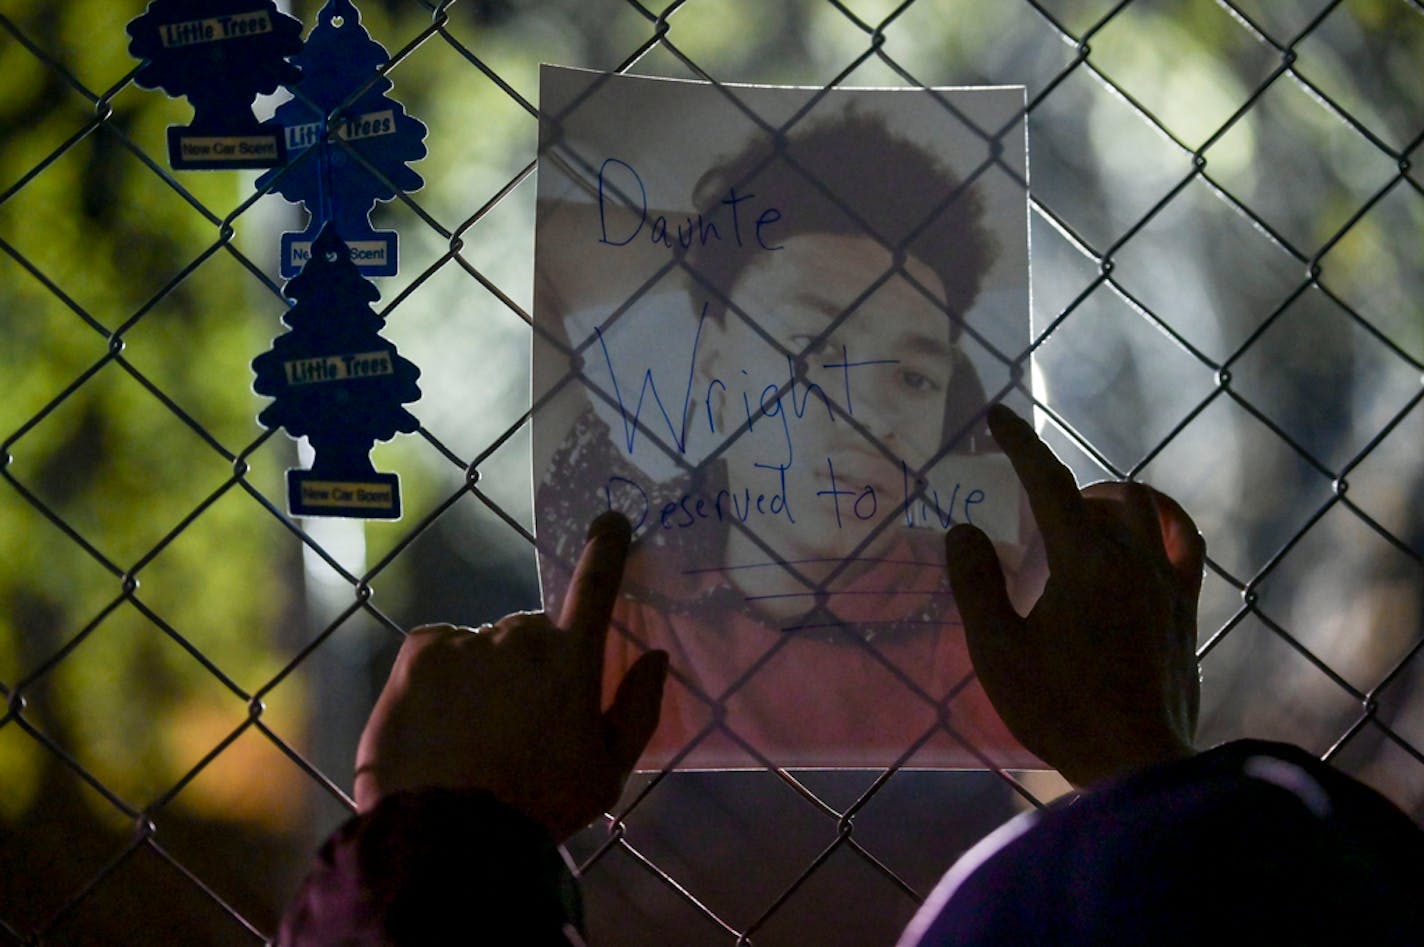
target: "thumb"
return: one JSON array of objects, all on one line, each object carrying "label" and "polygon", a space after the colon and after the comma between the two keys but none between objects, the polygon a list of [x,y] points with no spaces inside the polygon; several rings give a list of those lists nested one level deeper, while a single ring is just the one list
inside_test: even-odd
[{"label": "thumb", "polygon": [[629,669],[619,684],[611,705],[603,714],[606,744],[613,760],[625,771],[631,771],[656,730],[659,721],[663,691],[667,675],[669,658],[666,651],[655,650],[642,655]]},{"label": "thumb", "polygon": [[1021,620],[1014,610],[1007,593],[1005,578],[992,543],[980,529],[962,523],[946,533],[945,544],[948,576],[956,603],[964,623],[966,638],[975,665],[1004,653],[1013,645],[1015,637],[1012,633]]},{"label": "thumb", "polygon": [[1204,574],[1206,551],[1205,541],[1193,520],[1177,501],[1158,491],[1152,489],[1152,498],[1160,525],[1163,544],[1167,558],[1183,587],[1184,592],[1194,601],[1199,594]]}]

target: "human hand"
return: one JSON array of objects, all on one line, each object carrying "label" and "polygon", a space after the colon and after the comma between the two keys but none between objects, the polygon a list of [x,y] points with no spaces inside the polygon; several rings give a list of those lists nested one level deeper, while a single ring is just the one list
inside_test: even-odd
[{"label": "human hand", "polygon": [[1195,653],[1197,607],[1206,547],[1191,518],[1174,500],[1140,483],[1098,483],[1079,491],[1072,474],[1037,437],[1031,426],[1008,409],[997,405],[989,413],[989,428],[1024,486],[1046,547],[1049,575],[1044,592],[1026,618],[1017,615],[1006,593],[1004,576],[989,538],[974,526],[958,525],[945,536],[949,577],[965,626],[968,648],[978,678],[1003,721],[1026,748],[1080,786],[1191,753],[1198,711],[1199,677]]},{"label": "human hand", "polygon": [[593,521],[557,625],[543,613],[517,613],[477,629],[434,624],[413,630],[404,643],[362,734],[357,755],[355,794],[359,811],[369,811],[385,794],[426,787],[483,788],[546,826],[557,841],[563,841],[615,804],[627,778],[657,726],[667,666],[666,652],[647,652],[626,672],[607,711],[601,705],[605,639],[632,536],[628,521],[619,514],[604,514]]}]

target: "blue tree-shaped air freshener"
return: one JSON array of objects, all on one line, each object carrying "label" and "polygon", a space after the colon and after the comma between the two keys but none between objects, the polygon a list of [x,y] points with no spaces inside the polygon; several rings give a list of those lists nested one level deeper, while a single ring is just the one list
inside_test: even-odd
[{"label": "blue tree-shaped air freshener", "polygon": [[388,53],[360,24],[360,14],[350,0],[328,0],[296,61],[305,76],[293,99],[279,108],[269,124],[284,130],[288,167],[262,175],[255,185],[260,189],[272,188],[291,201],[303,203],[312,216],[307,231],[282,235],[281,272],[286,278],[296,275],[309,255],[313,237],[329,222],[333,223],[366,276],[393,276],[397,271],[397,234],[372,230],[368,217],[376,201],[387,201],[423,185],[422,177],[406,165],[425,156],[426,125],[406,114],[403,106],[385,95],[394,84],[378,71],[388,60]]},{"label": "blue tree-shaped air freshener", "polygon": [[196,112],[191,126],[168,128],[169,163],[176,169],[272,168],[281,165],[287,159],[282,135],[258,122],[250,109],[255,97],[297,83],[301,71],[286,59],[301,51],[301,21],[278,11],[273,0],[152,0],[145,13],[128,23],[131,55],[143,61],[134,79],[143,88],[158,88],[173,97],[188,97]]},{"label": "blue tree-shaped air freshener", "polygon": [[258,422],[269,428],[284,427],[292,437],[307,436],[316,455],[311,470],[288,470],[288,509],[293,515],[391,519],[401,516],[398,476],[376,472],[369,457],[373,443],[418,430],[419,421],[401,405],[420,399],[419,369],[379,335],[385,322],[369,305],[380,297],[377,288],[362,276],[345,244],[328,223],[313,242],[311,257],[301,272],[284,287],[284,293],[295,302],[282,319],[292,330],[276,339],[271,349],[254,359],[254,391],[276,399],[258,415]]}]

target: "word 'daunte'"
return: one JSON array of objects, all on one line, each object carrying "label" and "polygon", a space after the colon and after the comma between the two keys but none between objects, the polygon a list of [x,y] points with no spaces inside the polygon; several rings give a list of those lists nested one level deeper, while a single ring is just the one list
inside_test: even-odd
[{"label": "word 'daunte'", "polygon": [[[739,194],[733,185],[718,205],[730,210],[730,231],[725,237],[713,216],[700,213],[686,216],[684,223],[670,223],[665,215],[655,214],[649,219],[648,197],[642,178],[632,164],[611,157],[603,160],[598,176],[600,243],[624,247],[639,237],[646,225],[648,232],[646,240],[670,248],[678,245],[683,249],[728,241],[736,247],[753,246],[764,251],[780,250],[782,245],[767,243],[772,236],[764,231],[783,218],[781,210],[765,205],[752,223],[749,209],[744,210],[742,205],[756,198],[755,193]],[[610,206],[616,217],[623,217],[625,212],[633,218],[633,223],[623,223],[610,232]],[[634,187],[637,192],[636,202],[630,204]]]}]

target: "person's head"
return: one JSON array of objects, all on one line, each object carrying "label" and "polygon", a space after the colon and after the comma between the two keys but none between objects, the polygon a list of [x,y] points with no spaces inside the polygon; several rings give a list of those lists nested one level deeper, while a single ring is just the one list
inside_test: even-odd
[{"label": "person's head", "polygon": [[[708,301],[699,366],[704,407],[722,439],[751,420],[751,429],[727,445],[728,478],[732,486],[775,487],[785,464],[786,494],[811,519],[827,522],[834,469],[842,520],[828,532],[806,526],[787,531],[803,542],[786,554],[843,555],[904,499],[904,463],[913,474],[933,458],[949,438],[959,438],[954,450],[967,449],[969,424],[985,407],[982,387],[960,344],[963,316],[977,298],[982,274],[994,257],[993,239],[982,222],[982,198],[923,147],[893,133],[879,116],[853,111],[791,133],[779,151],[770,136],[760,136],[702,177],[693,196],[703,215],[728,227],[730,198],[779,212],[756,234],[742,221],[742,242],[694,246],[687,256],[695,299]],[[777,397],[794,371],[798,382]]]},{"label": "person's head", "polygon": [[[726,203],[732,191],[759,206],[774,207],[781,215],[765,229],[766,245],[777,245],[798,236],[819,234],[855,238],[893,253],[920,260],[938,280],[925,287],[939,296],[952,333],[958,337],[959,321],[978,296],[982,276],[996,255],[993,237],[984,224],[982,195],[921,145],[892,132],[883,116],[851,109],[828,120],[805,119],[780,141],[768,133],[757,133],[742,149],[708,170],[697,183],[692,196],[695,210],[726,225],[729,212]],[[754,234],[748,234],[739,248],[723,242],[693,246],[687,260],[703,287],[735,287],[743,272],[766,258],[768,253]],[[721,321],[727,315],[727,300],[712,290],[710,316]]]}]

